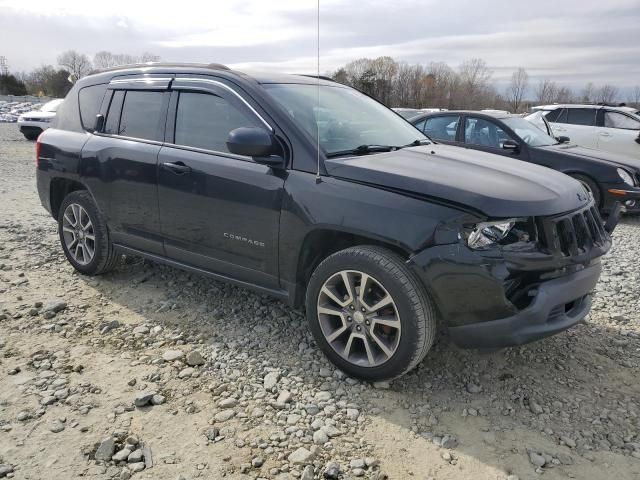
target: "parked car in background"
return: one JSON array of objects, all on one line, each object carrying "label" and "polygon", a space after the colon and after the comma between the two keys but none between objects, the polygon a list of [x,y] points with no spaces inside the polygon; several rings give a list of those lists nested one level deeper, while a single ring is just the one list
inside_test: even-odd
[{"label": "parked car in background", "polygon": [[56,111],[63,101],[63,99],[54,99],[42,105],[39,109],[32,110],[24,113],[18,117],[17,122],[21,133],[29,140],[35,140],[41,132],[50,127],[52,122],[56,115]]},{"label": "parked car in background", "polygon": [[472,111],[451,111],[444,113],[429,113],[412,118],[411,123],[428,137],[441,142],[496,154],[516,160],[520,160],[548,167],[566,174],[581,182],[587,191],[593,196],[595,203],[603,214],[610,212],[617,201],[621,201],[628,212],[640,212],[640,161],[630,157],[607,152],[589,149],[568,143],[568,138],[560,137],[556,139],[526,119],[516,115],[500,114]]},{"label": "parked car in background", "polygon": [[590,310],[592,291],[602,271],[600,257],[609,250],[616,215],[604,227],[592,200],[577,181],[546,168],[445,145],[436,145],[388,108],[354,89],[325,79],[273,74],[252,77],[220,65],[147,65],[105,71],[79,80],[64,100],[55,123],[39,137],[36,149],[38,190],[42,204],[57,222],[61,248],[75,270],[92,276],[113,269],[122,253],[137,255],[254,289],[304,309],[316,343],[334,364],[349,375],[370,380],[384,380],[400,376],[415,367],[429,351],[438,328],[447,328],[453,340],[462,346],[495,348],[528,342],[563,331],[581,321]]},{"label": "parked car in background", "polygon": [[573,143],[585,147],[627,155],[640,160],[640,117],[632,112],[636,111],[629,107],[621,107],[587,104],[582,105],[566,104],[535,106],[532,111],[541,111],[552,127],[555,136],[568,136]]}]

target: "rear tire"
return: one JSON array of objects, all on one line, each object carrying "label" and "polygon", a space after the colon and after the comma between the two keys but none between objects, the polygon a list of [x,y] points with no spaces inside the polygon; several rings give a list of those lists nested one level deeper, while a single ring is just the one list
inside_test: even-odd
[{"label": "rear tire", "polygon": [[61,205],[58,216],[58,226],[59,236],[63,250],[67,259],[76,270],[86,275],[98,275],[109,271],[116,267],[121,257],[114,249],[105,220],[97,208],[91,195],[85,190],[73,192],[66,196]]},{"label": "rear tire", "polygon": [[42,132],[42,130],[38,130],[40,131],[32,131],[23,133],[24,137],[28,140],[31,141],[35,141]]},{"label": "rear tire", "polygon": [[311,276],[306,295],[306,309],[309,325],[316,341],[327,357],[341,370],[354,377],[371,381],[389,380],[405,374],[422,361],[434,342],[436,331],[436,316],[434,306],[421,282],[400,256],[384,248],[372,246],[356,246],[335,253],[320,263]]}]

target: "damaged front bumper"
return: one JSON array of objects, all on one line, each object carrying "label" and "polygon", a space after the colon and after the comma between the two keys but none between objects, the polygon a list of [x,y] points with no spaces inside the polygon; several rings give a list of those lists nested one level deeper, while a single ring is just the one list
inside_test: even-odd
[{"label": "damaged front bumper", "polygon": [[495,348],[521,344],[558,333],[578,323],[588,314],[591,304],[591,293],[601,273],[600,257],[611,248],[611,239],[595,209],[589,207],[569,214],[537,219],[539,234],[538,240],[482,250],[471,250],[461,242],[431,247],[412,257],[408,263],[422,280],[438,307],[440,316],[454,343],[467,348]]}]

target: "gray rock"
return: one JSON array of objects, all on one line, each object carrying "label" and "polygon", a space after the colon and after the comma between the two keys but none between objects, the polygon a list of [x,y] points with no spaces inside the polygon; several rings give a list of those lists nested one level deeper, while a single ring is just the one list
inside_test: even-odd
[{"label": "gray rock", "polygon": [[224,422],[229,420],[235,416],[235,411],[230,409],[226,409],[217,413],[214,417],[215,421],[220,422]]},{"label": "gray rock", "polygon": [[65,428],[65,426],[62,422],[56,421],[50,425],[49,430],[54,433],[58,433],[62,432]]},{"label": "gray rock", "polygon": [[186,363],[191,366],[197,366],[202,365],[206,362],[205,361],[204,357],[202,356],[200,352],[194,350],[194,351],[189,352],[186,357]]},{"label": "gray rock", "polygon": [[350,420],[357,420],[360,414],[359,410],[352,408],[348,408],[346,411],[346,418]]},{"label": "gray rock", "polygon": [[342,433],[338,428],[333,425],[325,425],[325,426],[321,428],[323,429],[325,433],[329,438],[333,438],[341,435]]},{"label": "gray rock", "polygon": [[127,458],[128,463],[137,463],[142,462],[144,457],[142,449],[138,448],[130,453]]},{"label": "gray rock", "polygon": [[126,467],[124,468],[123,468],[119,476],[119,480],[128,480],[132,477],[132,473]]},{"label": "gray rock", "polygon": [[282,390],[279,394],[276,401],[278,403],[284,404],[289,403],[292,399],[292,393],[286,390]]},{"label": "gray rock", "polygon": [[112,456],[112,460],[116,461],[117,462],[126,461],[131,453],[132,452],[128,448],[124,448],[116,453]]},{"label": "gray rock", "polygon": [[252,466],[255,468],[260,468],[264,463],[264,459],[261,457],[254,457],[251,462]]},{"label": "gray rock", "polygon": [[470,382],[468,383],[467,383],[465,387],[467,391],[468,392],[473,394],[482,392],[482,387],[474,383]]},{"label": "gray rock", "polygon": [[0,478],[4,478],[5,477],[9,474],[14,472],[14,468],[12,465],[6,464],[0,464]]},{"label": "gray rock", "polygon": [[217,403],[219,407],[224,409],[236,407],[238,403],[237,399],[229,397],[222,400]]},{"label": "gray rock", "polygon": [[532,399],[530,399],[529,404],[529,408],[531,412],[537,415],[544,413],[544,409],[543,408],[536,400]]},{"label": "gray rock", "polygon": [[149,404],[151,401],[154,395],[157,395],[157,392],[153,391],[145,391],[147,392],[138,393],[135,398],[134,401],[134,405],[137,407],[143,407]]},{"label": "gray rock", "polygon": [[325,431],[321,429],[316,431],[313,433],[313,440],[314,444],[319,445],[323,445],[330,440],[329,439],[329,438]]},{"label": "gray rock", "polygon": [[184,352],[183,352],[179,350],[168,350],[163,353],[162,358],[167,362],[172,362],[180,359],[184,357]]},{"label": "gray rock", "polygon": [[163,395],[157,394],[155,396],[154,394],[151,400],[151,404],[155,406],[161,405],[165,403],[166,399]]},{"label": "gray rock", "polygon": [[178,377],[181,379],[187,378],[192,376],[195,372],[195,369],[191,367],[187,367],[179,372]]},{"label": "gray rock", "polygon": [[315,399],[320,402],[325,401],[331,400],[330,399],[332,398],[332,394],[330,392],[326,391],[321,391],[317,393],[316,392]]},{"label": "gray rock", "polygon": [[365,470],[362,468],[356,468],[352,469],[352,474],[356,477],[363,477],[365,474]]},{"label": "gray rock", "polygon": [[143,462],[139,462],[137,463],[130,463],[128,464],[128,468],[134,473],[143,471],[145,468],[145,463]]},{"label": "gray rock", "polygon": [[281,373],[273,371],[275,372],[270,372],[266,374],[263,380],[263,385],[265,389],[269,391],[273,389],[277,384],[280,378],[280,374]]},{"label": "gray rock", "polygon": [[441,445],[443,448],[452,449],[456,448],[458,446],[458,442],[455,436],[451,435],[444,435],[442,438]]},{"label": "gray rock", "polygon": [[340,473],[340,467],[338,463],[334,462],[329,462],[326,466],[324,471],[323,473],[323,477],[327,480],[338,480]]},{"label": "gray rock", "polygon": [[366,465],[364,459],[360,459],[362,458],[358,459],[355,459],[351,460],[350,464],[350,468],[353,469],[360,468],[364,468]]},{"label": "gray rock", "polygon": [[57,313],[62,311],[66,309],[67,307],[67,303],[63,301],[59,300],[52,300],[46,304],[44,308],[44,312],[48,312]]},{"label": "gray rock", "polygon": [[137,326],[139,327],[135,327],[132,332],[137,335],[145,335],[149,333],[149,328],[145,326]]},{"label": "gray rock", "polygon": [[311,465],[307,465],[304,469],[300,478],[300,480],[314,480],[314,467]]},{"label": "gray rock", "polygon": [[561,436],[560,439],[564,444],[570,448],[575,448],[576,446],[576,441],[571,438],[567,436]]},{"label": "gray rock", "polygon": [[111,437],[103,439],[95,453],[95,460],[105,462],[111,460],[115,450],[115,440]]},{"label": "gray rock", "polygon": [[543,455],[533,451],[529,451],[529,459],[532,464],[537,467],[541,467],[545,466],[546,460]]},{"label": "gray rock", "polygon": [[303,447],[300,447],[288,456],[288,460],[290,464],[297,465],[305,465],[311,462],[315,455],[310,451]]},{"label": "gray rock", "polygon": [[218,437],[219,433],[219,429],[215,427],[210,427],[205,431],[205,435],[209,441],[213,441]]}]

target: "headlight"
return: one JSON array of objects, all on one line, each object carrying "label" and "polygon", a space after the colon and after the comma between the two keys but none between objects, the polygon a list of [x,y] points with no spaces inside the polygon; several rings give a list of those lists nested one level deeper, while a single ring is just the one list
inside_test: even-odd
[{"label": "headlight", "polygon": [[478,249],[485,248],[498,243],[506,238],[516,223],[517,219],[509,219],[496,222],[487,222],[479,223],[464,232],[461,236],[466,242],[467,246],[472,249]]},{"label": "headlight", "polygon": [[623,169],[619,168],[617,168],[617,172],[620,178],[627,184],[634,187],[634,183],[633,178],[628,172]]}]

